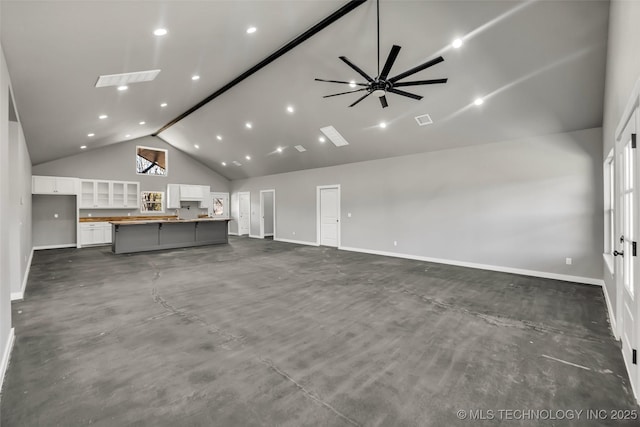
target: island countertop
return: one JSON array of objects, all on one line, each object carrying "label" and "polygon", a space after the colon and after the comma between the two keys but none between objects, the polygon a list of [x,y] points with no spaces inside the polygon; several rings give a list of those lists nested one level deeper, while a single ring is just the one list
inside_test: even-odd
[{"label": "island countertop", "polygon": [[163,219],[153,220],[149,219],[145,220],[126,220],[108,221],[112,224],[117,225],[136,225],[145,224],[168,223],[184,223],[207,222],[216,222],[231,221],[227,218],[207,218],[185,219],[175,219]]}]

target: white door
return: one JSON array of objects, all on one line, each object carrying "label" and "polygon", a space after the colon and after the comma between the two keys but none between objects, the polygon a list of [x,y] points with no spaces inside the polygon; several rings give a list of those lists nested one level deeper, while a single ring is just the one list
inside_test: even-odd
[{"label": "white door", "polygon": [[239,194],[239,209],[238,230],[238,234],[241,235],[250,234],[250,193],[244,192]]},{"label": "white door", "polygon": [[339,187],[332,187],[330,188],[320,188],[320,194],[319,198],[320,202],[319,214],[320,226],[320,245],[326,246],[337,247],[339,244]]},{"label": "white door", "polygon": [[638,224],[638,211],[634,205],[638,203],[637,190],[637,176],[636,169],[637,161],[635,144],[636,120],[636,113],[634,113],[621,134],[616,147],[618,164],[617,201],[616,210],[619,212],[616,225],[617,248],[614,252],[616,259],[615,273],[617,281],[616,285],[622,294],[622,303],[619,310],[618,318],[621,322],[620,332],[622,344],[623,358],[629,374],[631,384],[636,393],[640,392],[638,383],[640,379],[638,370],[636,349],[638,345],[638,303],[634,295],[639,291],[635,287],[635,272],[637,265],[636,247]]}]

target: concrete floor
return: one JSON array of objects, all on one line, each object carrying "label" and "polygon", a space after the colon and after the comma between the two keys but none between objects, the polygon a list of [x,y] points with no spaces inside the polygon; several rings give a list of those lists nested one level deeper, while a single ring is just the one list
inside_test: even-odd
[{"label": "concrete floor", "polygon": [[[283,243],[233,237],[228,245],[128,255],[113,255],[107,247],[42,251],[35,253],[25,300],[12,306],[17,337],[1,400],[1,426],[345,426],[391,426],[564,425],[587,426],[639,424],[587,419],[587,409],[636,409],[618,345],[610,333],[602,292],[599,287]],[[585,410],[571,420],[536,421],[499,410]],[[485,421],[458,420],[458,410],[472,411]]]}]

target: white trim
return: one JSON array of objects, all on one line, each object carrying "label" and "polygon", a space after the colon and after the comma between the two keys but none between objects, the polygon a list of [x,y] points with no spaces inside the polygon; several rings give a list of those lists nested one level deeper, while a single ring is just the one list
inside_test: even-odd
[{"label": "white trim", "polygon": [[274,235],[274,233],[266,233],[265,232],[264,237],[273,237]]},{"label": "white trim", "polygon": [[238,236],[238,233],[234,232],[230,232],[229,230],[228,235],[237,236]]},{"label": "white trim", "polygon": [[11,328],[7,341],[4,347],[3,355],[0,367],[0,389],[1,391],[5,376],[10,360],[11,355],[15,340],[15,328]]},{"label": "white trim", "polygon": [[255,235],[249,234],[250,239],[251,238],[260,239],[263,238],[258,235]]},{"label": "white trim", "polygon": [[320,245],[318,243],[312,242],[302,241],[289,239],[275,238],[274,237],[274,241],[297,244],[302,245],[314,246],[316,247]]},{"label": "white trim", "polygon": [[[260,193],[259,203],[260,201],[260,228],[259,232],[261,237],[259,238],[263,238],[268,235],[274,236],[276,228],[276,194],[275,189],[268,189],[266,190],[260,190],[259,195]],[[272,207],[273,213],[272,217],[273,219],[273,227],[274,233],[270,234],[264,234],[264,193],[272,193],[273,195],[272,199],[273,203]]]},{"label": "white trim", "polygon": [[316,187],[316,221],[317,225],[316,230],[316,246],[320,246],[321,240],[321,213],[320,211],[321,207],[320,198],[321,190],[325,189],[329,189],[336,188],[338,193],[337,210],[337,219],[338,223],[337,236],[337,248],[340,248],[341,244],[341,184],[334,184],[332,185],[322,185]]},{"label": "white trim", "polygon": [[44,250],[50,249],[71,248],[75,248],[77,247],[76,243],[70,243],[68,244],[52,245],[34,246],[33,250]]},{"label": "white trim", "polygon": [[617,327],[616,319],[613,308],[608,295],[607,288],[603,281],[602,288],[607,308],[608,319],[609,321],[612,332],[616,340],[620,340],[620,336],[618,332]]},{"label": "white trim", "polygon": [[493,271],[552,279],[599,286],[603,286],[603,280],[600,279],[539,271],[490,265],[460,261],[405,254],[390,252],[357,248],[347,247],[342,246],[338,249],[348,251],[401,258],[465,267]]},{"label": "white trim", "polygon": [[20,300],[24,299],[24,295],[26,288],[30,271],[30,269],[34,253],[34,248],[32,248],[27,264],[22,283],[21,290],[18,292],[11,292],[11,301]]},{"label": "white trim", "polygon": [[605,262],[605,264],[608,269],[609,273],[613,276],[615,275],[614,266],[614,258],[612,254],[603,253],[603,258]]}]

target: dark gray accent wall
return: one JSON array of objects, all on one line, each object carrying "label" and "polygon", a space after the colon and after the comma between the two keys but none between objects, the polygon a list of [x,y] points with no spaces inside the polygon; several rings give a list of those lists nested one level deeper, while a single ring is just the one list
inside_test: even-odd
[{"label": "dark gray accent wall", "polygon": [[[640,59],[637,42],[640,38],[640,2],[615,0],[610,2],[608,43],[603,128],[603,156],[607,155],[614,145],[616,127],[621,118],[634,86],[640,77]],[[616,313],[616,284],[614,278],[607,267],[603,267],[604,274],[605,288],[614,313]]]},{"label": "dark gray accent wall", "polygon": [[[597,279],[602,279],[603,204],[602,199],[602,129],[595,129],[441,151],[268,176],[232,182],[233,203],[237,203],[237,192],[250,190],[252,200],[259,200],[259,190],[276,189],[276,238],[316,243],[316,185],[341,184],[341,246],[359,249],[477,264]],[[259,234],[259,219],[252,213],[251,234]],[[232,221],[231,232],[237,231],[237,223]],[[566,265],[565,258],[572,258],[572,265]],[[237,207],[232,205],[232,212],[237,213]]]},{"label": "dark gray accent wall", "polygon": [[264,193],[264,234],[273,234],[274,230],[273,203],[273,192]]}]

